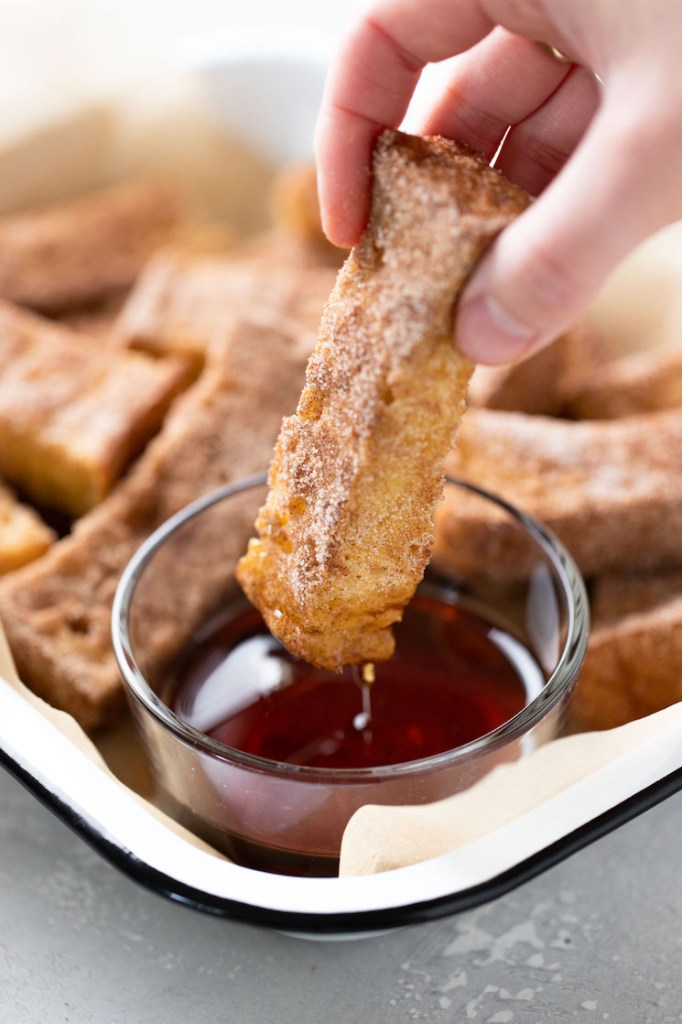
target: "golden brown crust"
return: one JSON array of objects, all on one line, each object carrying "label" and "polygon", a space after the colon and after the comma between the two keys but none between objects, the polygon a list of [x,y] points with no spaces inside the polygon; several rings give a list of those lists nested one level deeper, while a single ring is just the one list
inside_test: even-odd
[{"label": "golden brown crust", "polygon": [[283,262],[280,250],[267,250],[247,256],[217,256],[198,258],[181,251],[162,251],[150,261],[128,299],[115,329],[122,344],[157,354],[177,352],[188,356],[197,370],[201,368],[211,345],[223,338],[226,325],[235,316],[254,311],[261,317],[267,316],[275,323],[293,322],[316,333],[325,300],[334,281],[334,272],[326,268],[303,268]]},{"label": "golden brown crust", "polygon": [[576,327],[536,353],[517,363],[493,367],[480,365],[476,367],[470,384],[469,403],[473,406],[504,411],[522,412],[533,415],[558,415],[566,402],[567,375],[577,337],[582,331],[581,326]]},{"label": "golden brown crust", "polygon": [[[37,562],[16,573],[0,585],[0,612],[21,677],[34,691],[54,705],[71,713],[89,731],[114,719],[123,705],[122,689],[110,642],[111,603],[120,574],[130,557],[153,529],[190,501],[217,486],[261,470],[267,466],[283,413],[299,395],[310,346],[296,334],[246,321],[233,322],[229,334],[198,382],[175,403],[161,432],[109,499],[79,521],[73,534],[57,544]],[[243,550],[255,513],[253,501],[228,531],[223,522],[214,543],[194,552],[191,577],[202,584],[185,587],[175,603],[168,602],[168,578],[161,573],[146,600],[145,630],[160,656],[179,650],[215,595],[215,590]],[[172,566],[173,579],[177,579],[178,566]]]},{"label": "golden brown crust", "polygon": [[596,629],[612,624],[630,615],[648,612],[659,606],[667,603],[682,595],[682,567],[645,573],[625,572],[604,574],[591,581],[590,588],[590,601],[591,623]]},{"label": "golden brown crust", "polygon": [[169,404],[187,382],[186,367],[180,360],[155,361],[140,354],[112,350],[82,335],[0,301],[0,470],[9,481],[16,484],[36,500],[78,516],[102,500],[128,464],[160,426]]},{"label": "golden brown crust", "polygon": [[677,348],[639,352],[612,361],[593,370],[591,374],[573,386],[571,395],[566,397],[564,412],[575,419],[611,419],[674,408],[682,407],[682,352]]},{"label": "golden brown crust", "polygon": [[615,727],[660,710],[682,699],[682,595],[673,598],[645,611],[632,613],[617,621],[595,628],[590,638],[586,657],[571,707],[572,726],[579,729],[602,729]]},{"label": "golden brown crust", "polygon": [[571,706],[571,727],[577,729],[600,729],[613,727],[662,709],[682,698],[682,569],[645,574],[625,573],[609,574],[592,581],[590,588],[590,602],[592,626],[588,650],[577,690]]},{"label": "golden brown crust", "polygon": [[[667,412],[613,421],[576,423],[520,414],[471,409],[456,450],[448,457],[447,470],[498,494],[545,523],[560,537],[585,575],[627,568],[642,569],[682,562],[682,411]],[[448,571],[481,571],[485,565],[494,566],[498,577],[523,571],[513,528],[502,517],[484,513],[479,502],[470,502],[465,495],[448,496],[438,511],[434,560]]]},{"label": "golden brown crust", "polygon": [[40,311],[52,313],[93,302],[110,293],[130,286],[144,263],[154,250],[170,239],[178,228],[183,212],[176,193],[159,184],[143,182],[116,186],[85,197],[0,219],[0,297]]},{"label": "golden brown crust", "polygon": [[0,483],[0,575],[11,572],[36,559],[45,553],[55,540],[55,532],[45,524],[34,510],[27,505],[19,503],[13,493]]},{"label": "golden brown crust", "polygon": [[273,631],[291,651],[314,664],[337,670],[345,664],[386,659],[394,650],[390,625],[399,619],[422,576],[431,545],[433,511],[443,489],[443,462],[463,413],[471,364],[456,351],[452,335],[455,301],[464,281],[492,238],[527,205],[528,197],[471,153],[444,139],[417,139],[395,132],[384,132],[375,149],[372,211],[367,231],[342,270],[323,317],[319,342],[311,359],[296,415],[285,420],[270,471],[270,492],[257,524],[259,539],[252,541],[238,572],[240,582]]},{"label": "golden brown crust", "polygon": [[310,252],[310,257],[325,265],[340,266],[346,252],[335,247],[327,239],[322,226],[317,187],[316,170],[313,162],[291,164],[281,170],[274,180],[271,193],[271,203],[274,222],[283,234]]}]

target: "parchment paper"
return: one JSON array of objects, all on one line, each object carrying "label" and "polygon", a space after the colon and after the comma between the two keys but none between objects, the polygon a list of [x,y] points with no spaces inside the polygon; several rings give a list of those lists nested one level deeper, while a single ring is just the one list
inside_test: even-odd
[{"label": "parchment paper", "polygon": [[499,766],[469,790],[435,803],[418,806],[365,806],[355,813],[345,830],[342,847],[340,872],[342,876],[370,874],[406,866],[453,851],[490,833],[537,807],[641,745],[671,730],[676,730],[682,745],[682,702],[643,719],[609,731],[569,736],[555,740],[517,762]]},{"label": "parchment paper", "polygon": [[200,849],[222,859],[226,858],[200,839],[166,815],[152,803],[122,784],[108,768],[98,749],[71,716],[64,712],[55,709],[31,692],[22,682],[17,673],[3,628],[0,623],[0,679],[4,679],[17,693],[45,717],[93,762],[97,769],[104,772],[130,794],[152,814],[172,831]]}]

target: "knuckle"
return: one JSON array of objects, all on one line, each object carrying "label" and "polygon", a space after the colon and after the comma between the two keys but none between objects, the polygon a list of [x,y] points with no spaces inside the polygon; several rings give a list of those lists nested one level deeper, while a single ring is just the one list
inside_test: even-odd
[{"label": "knuckle", "polygon": [[523,141],[524,162],[540,172],[539,176],[545,181],[551,180],[563,167],[570,155],[569,151],[560,146],[554,145],[546,140],[535,137],[529,134]]},{"label": "knuckle", "polygon": [[382,21],[380,10],[374,10],[365,14],[364,23],[367,29],[374,37],[377,45],[389,51],[393,59],[407,74],[416,74],[422,71],[424,63],[419,56],[412,52],[408,45],[399,38],[398,34]]},{"label": "knuckle", "polygon": [[535,239],[526,244],[519,269],[519,278],[522,283],[521,292],[528,297],[528,302],[534,309],[538,322],[553,322],[559,313],[564,314],[579,308],[586,293],[586,287],[577,270],[575,262],[564,253],[543,240]]},{"label": "knuckle", "polygon": [[441,109],[451,111],[455,116],[459,135],[463,135],[465,139],[474,139],[478,140],[477,148],[482,151],[489,150],[491,143],[498,144],[508,127],[507,121],[479,104],[473,103],[467,98],[462,83],[454,82],[448,85],[440,104]]}]

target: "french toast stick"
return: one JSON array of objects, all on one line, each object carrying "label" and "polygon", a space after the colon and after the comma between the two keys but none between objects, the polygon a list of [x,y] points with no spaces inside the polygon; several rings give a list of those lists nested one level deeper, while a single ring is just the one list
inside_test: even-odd
[{"label": "french toast stick", "polygon": [[575,334],[582,329],[577,327],[529,357],[516,363],[498,366],[477,365],[469,385],[469,402],[470,406],[507,411],[522,412],[533,415],[554,415],[560,412],[565,403],[565,379],[568,357],[574,343]]},{"label": "french toast stick", "polygon": [[371,214],[367,229],[341,271],[323,315],[319,341],[307,368],[306,383],[295,414],[284,421],[270,469],[268,498],[257,519],[257,535],[238,567],[238,580],[273,632],[291,652],[315,665],[336,671],[346,664],[387,659],[395,647],[391,630],[421,579],[431,547],[433,512],[443,490],[443,464],[463,414],[472,364],[456,350],[453,335],[454,308],[460,288],[493,237],[528,204],[528,197],[468,150],[441,138],[421,139],[386,130],[375,144]]},{"label": "french toast stick", "polygon": [[116,328],[121,312],[127,300],[129,293],[129,289],[122,289],[90,303],[71,308],[56,318],[57,322],[76,331],[83,333],[88,337],[104,343],[112,347],[122,347],[122,343],[117,333]]},{"label": "french toast stick", "polygon": [[597,628],[612,624],[630,615],[649,612],[655,608],[682,596],[682,567],[643,573],[625,572],[604,574],[593,579],[590,583],[590,604],[592,625]]},{"label": "french toast stick", "polygon": [[682,699],[682,568],[639,574],[631,572],[606,574],[590,581],[591,633],[582,673],[571,704],[570,723],[572,729],[601,729],[614,727],[656,711]]},{"label": "french toast stick", "polygon": [[44,554],[56,539],[55,532],[43,522],[36,512],[29,506],[19,502],[10,489],[0,483],[0,575],[11,572],[34,560]]},{"label": "french toast stick", "polygon": [[[682,411],[667,411],[612,421],[574,422],[510,413],[471,409],[456,450],[447,458],[447,470],[503,497],[548,525],[562,540],[586,576],[627,568],[634,570],[682,564]],[[508,519],[462,494],[447,494],[437,513],[436,538],[433,554],[434,564],[449,572],[481,572],[486,568],[500,577],[522,573],[525,547],[519,548],[519,533]]]},{"label": "french toast stick", "polygon": [[563,410],[565,414],[576,419],[611,419],[644,413],[682,407],[682,352],[678,347],[638,352],[606,363],[598,371],[574,386],[571,395],[566,397]]},{"label": "french toast stick", "polygon": [[264,250],[258,257],[212,256],[197,257],[169,249],[158,253],[148,264],[125,304],[116,326],[116,333],[122,344],[155,354],[180,353],[190,358],[196,369],[200,369],[214,338],[222,336],[226,320],[237,312],[253,309],[262,317],[267,314],[276,323],[291,320],[299,327],[307,325],[311,332],[316,332],[324,303],[334,282],[334,271],[326,268],[305,268],[283,265],[278,252],[271,256]]},{"label": "french toast stick", "polygon": [[94,506],[109,492],[119,476],[159,427],[171,402],[187,383],[187,367],[181,359],[154,360],[142,354],[110,349],[77,332],[0,300],[0,473],[35,500],[77,516]]},{"label": "french toast stick", "polygon": [[86,305],[131,285],[145,262],[157,247],[171,240],[185,215],[176,192],[154,182],[135,182],[111,187],[87,196],[0,218],[0,297],[45,313],[57,313],[70,307]]},{"label": "french toast stick", "polygon": [[[228,481],[240,479],[267,466],[284,411],[297,401],[311,344],[308,332],[299,333],[243,319],[225,325],[223,344],[215,347],[209,364],[199,380],[174,403],[162,430],[110,497],[79,521],[71,535],[55,544],[43,558],[0,582],[0,613],[22,680],[47,701],[71,714],[89,731],[112,721],[123,707],[123,693],[110,641],[111,602],[122,570],[142,541],[162,522],[194,498]],[[244,548],[256,510],[251,496],[229,521],[221,520],[213,541],[192,549],[192,579],[202,584],[177,586],[182,567],[175,563],[159,573],[147,594],[137,623],[147,636],[146,646],[162,660],[179,650],[211,602]],[[168,587],[173,585],[178,601],[168,602]]]},{"label": "french toast stick", "polygon": [[570,724],[575,729],[601,729],[613,727],[663,708],[682,699],[682,569],[643,574],[625,573],[603,575],[590,582],[590,598],[592,629],[583,670],[571,705]]},{"label": "french toast stick", "polygon": [[303,254],[323,265],[339,267],[343,260],[344,252],[331,244],[326,237],[323,230],[319,205],[315,164],[311,162],[289,164],[276,175],[271,190],[271,205],[275,227]]}]

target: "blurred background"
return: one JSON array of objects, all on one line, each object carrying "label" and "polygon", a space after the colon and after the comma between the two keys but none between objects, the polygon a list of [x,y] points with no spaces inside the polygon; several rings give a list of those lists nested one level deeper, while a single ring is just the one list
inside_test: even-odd
[{"label": "blurred background", "polygon": [[[242,72],[242,81],[221,82],[219,68],[226,54],[234,65],[242,57],[279,53],[281,87],[289,103],[302,104],[300,137],[284,146],[287,153],[306,155],[311,151],[311,127],[328,56],[352,8],[351,0],[250,0],[249,4],[238,0],[0,0],[0,214],[78,193],[136,173],[159,173],[178,180],[220,213],[240,219],[229,196],[262,174],[257,165],[259,141],[265,133],[277,135],[277,123],[271,112],[264,118],[258,99],[261,76],[257,62]],[[298,83],[292,57],[303,55],[320,70]],[[255,162],[244,170],[244,147],[251,152]],[[230,147],[240,149],[235,160]]]},{"label": "blurred background", "polygon": [[[79,0],[0,0],[0,215],[81,193],[130,176],[165,177],[186,189],[195,200],[239,230],[263,227],[262,199],[275,161],[307,158],[312,154],[312,131],[328,60],[344,27],[363,0]],[[680,307],[679,282],[682,271],[682,228],[672,228],[646,246],[610,279],[606,303],[597,303],[596,314],[632,348],[652,329],[651,309]],[[682,312],[671,317],[661,340],[677,337]],[[642,270],[647,273],[647,293],[642,296]],[[632,288],[643,298],[633,309]]]},{"label": "blurred background", "polygon": [[341,28],[354,4],[352,0],[251,0],[247,3],[241,0],[156,0],[111,0],[119,12],[145,24],[152,33],[162,36],[172,45],[201,35],[246,30],[262,31],[275,30],[335,32]]}]

